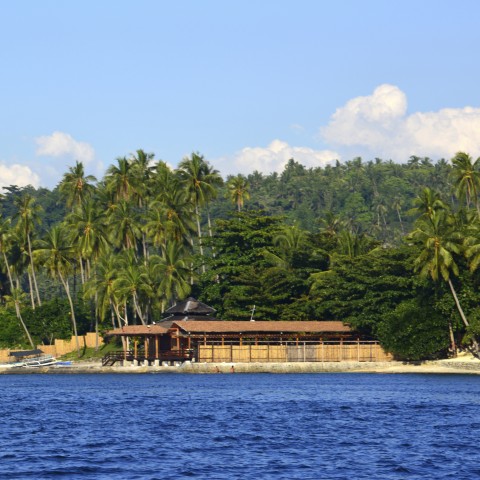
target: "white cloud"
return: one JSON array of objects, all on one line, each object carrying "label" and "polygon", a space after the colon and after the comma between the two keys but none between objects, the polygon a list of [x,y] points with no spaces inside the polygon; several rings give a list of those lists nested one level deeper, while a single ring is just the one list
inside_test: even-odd
[{"label": "white cloud", "polygon": [[256,170],[266,173],[277,172],[283,171],[284,167],[291,158],[307,167],[313,167],[324,166],[341,157],[336,152],[328,150],[317,151],[307,147],[292,147],[288,143],[278,140],[273,140],[266,148],[260,147],[247,147],[238,152],[234,155],[233,162],[236,171],[243,173],[250,173]]},{"label": "white cloud", "polygon": [[29,185],[36,187],[40,186],[40,180],[39,176],[35,173],[27,166],[16,164],[10,165],[0,164],[0,187],[15,185],[22,187]]},{"label": "white cloud", "polygon": [[376,156],[387,156],[399,161],[405,160],[411,155],[451,158],[457,151],[465,151],[475,156],[480,153],[480,108],[467,107],[458,109],[448,108],[433,112],[417,112],[407,116],[407,101],[405,93],[396,86],[385,84],[376,88],[371,96],[356,97],[334,112],[329,124],[321,129],[321,135],[324,141],[337,147],[363,147]]},{"label": "white cloud", "polygon": [[37,137],[35,140],[37,144],[36,155],[40,156],[63,157],[71,157],[72,159],[87,163],[94,161],[95,154],[94,150],[88,143],[76,141],[70,134],[57,131],[52,134],[53,135]]}]

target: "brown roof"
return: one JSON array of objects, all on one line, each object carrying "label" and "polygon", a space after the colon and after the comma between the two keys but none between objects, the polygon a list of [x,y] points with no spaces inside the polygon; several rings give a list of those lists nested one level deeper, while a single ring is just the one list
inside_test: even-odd
[{"label": "brown roof", "polygon": [[333,332],[337,333],[344,332],[346,333],[351,331],[350,327],[344,324],[340,321],[198,321],[187,321],[176,321],[172,326],[177,326],[182,330],[189,333],[250,333],[254,332],[265,333],[296,333],[300,332],[313,333]]},{"label": "brown roof", "polygon": [[127,336],[144,335],[157,335],[164,334],[168,333],[168,329],[160,325],[152,324],[150,325],[130,325],[108,331],[107,335]]}]

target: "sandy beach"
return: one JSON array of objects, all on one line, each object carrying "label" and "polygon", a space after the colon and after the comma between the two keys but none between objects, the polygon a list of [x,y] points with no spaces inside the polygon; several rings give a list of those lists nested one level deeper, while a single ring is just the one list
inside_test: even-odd
[{"label": "sandy beach", "polygon": [[280,363],[186,363],[176,366],[123,366],[103,367],[100,361],[77,361],[67,366],[54,366],[34,368],[0,368],[0,374],[39,374],[43,373],[60,374],[97,374],[116,373],[129,374],[168,373],[172,374],[191,373],[203,374],[216,373],[232,373],[232,365],[235,373],[362,373],[397,374],[480,374],[480,360],[467,353],[462,353],[456,358],[440,360],[419,362],[400,362],[396,361],[386,362],[302,362]]}]

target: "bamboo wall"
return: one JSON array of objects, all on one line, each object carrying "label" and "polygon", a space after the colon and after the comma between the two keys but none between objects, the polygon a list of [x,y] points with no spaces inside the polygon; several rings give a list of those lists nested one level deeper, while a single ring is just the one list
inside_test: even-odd
[{"label": "bamboo wall", "polygon": [[314,344],[286,345],[198,345],[198,362],[205,362],[209,363],[216,362],[248,363],[255,362],[335,362],[344,361],[367,362],[381,362],[394,360],[392,355],[385,352],[377,342],[364,343],[351,342],[353,343],[332,343]]},{"label": "bamboo wall", "polygon": [[[38,345],[37,348],[41,350],[45,354],[57,357],[70,353],[76,350],[76,343],[75,338],[73,335],[70,340],[55,339],[54,344],[50,345]],[[96,334],[92,332],[88,332],[83,336],[79,336],[79,340],[80,348],[94,348],[96,345]],[[6,362],[10,360],[10,352],[17,351],[19,350],[15,350],[5,349],[0,351],[0,362]],[[99,335],[98,342],[99,347],[103,345],[103,338]]]}]

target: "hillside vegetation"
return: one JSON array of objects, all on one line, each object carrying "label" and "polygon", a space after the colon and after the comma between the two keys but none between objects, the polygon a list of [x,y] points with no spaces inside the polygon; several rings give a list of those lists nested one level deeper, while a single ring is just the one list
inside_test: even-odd
[{"label": "hillside vegetation", "polygon": [[133,156],[118,158],[100,180],[86,174],[80,162],[69,168],[56,189],[7,187],[1,199],[0,247],[1,268],[0,345],[5,346],[26,346],[96,330],[100,332],[126,324],[158,321],[165,309],[190,294],[216,308],[218,319],[249,319],[290,320],[340,319],[351,324],[362,335],[377,337],[386,349],[405,359],[433,358],[455,353],[459,346],[478,352],[477,336],[480,332],[479,305],[480,222],[479,215],[480,162],[461,152],[449,161],[412,157],[404,165],[380,159],[365,162],[360,158],[330,166],[308,169],[291,159],[281,173],[240,175],[224,178],[198,153],[184,159],[175,171],[140,149]]}]

